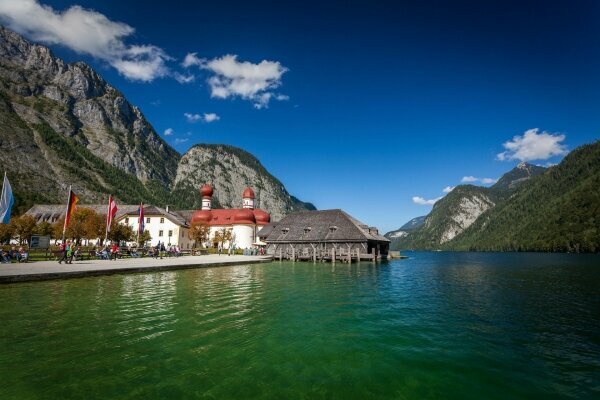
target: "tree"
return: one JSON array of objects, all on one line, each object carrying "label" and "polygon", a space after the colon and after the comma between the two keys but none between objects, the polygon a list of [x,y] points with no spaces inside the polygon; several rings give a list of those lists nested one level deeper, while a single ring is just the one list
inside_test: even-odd
[{"label": "tree", "polygon": [[97,228],[98,215],[94,210],[87,208],[77,208],[73,214],[66,232],[66,237],[72,238],[78,245],[82,238],[93,239],[102,236],[101,228]]},{"label": "tree", "polygon": [[13,236],[14,231],[14,227],[12,225],[8,224],[0,224],[0,244],[8,242]]},{"label": "tree", "polygon": [[12,227],[14,237],[18,239],[21,245],[26,241],[28,241],[31,236],[34,232],[36,225],[35,219],[29,215],[24,215],[20,217],[12,218],[9,223]]},{"label": "tree", "polygon": [[106,215],[93,212],[93,214],[89,214],[86,220],[84,221],[83,226],[85,234],[85,238],[90,239],[94,239],[98,238],[103,239],[105,234],[106,226]]},{"label": "tree", "polygon": [[52,236],[53,232],[53,225],[46,221],[43,221],[36,225],[34,232],[36,234],[46,236]]},{"label": "tree", "polygon": [[108,238],[111,240],[119,243],[123,241],[131,241],[133,237],[133,230],[131,226],[117,223],[113,221],[110,232],[109,231]]},{"label": "tree", "polygon": [[232,237],[232,229],[223,228],[215,232],[215,235],[212,241],[220,245],[221,249],[222,248],[224,247],[224,243],[231,241]]},{"label": "tree", "polygon": [[207,241],[210,231],[210,227],[202,222],[197,221],[192,223],[188,232],[188,235],[190,239],[194,240],[194,248],[198,242],[202,245]]},{"label": "tree", "polygon": [[148,230],[144,230],[144,231],[139,237],[138,245],[141,247],[142,245],[143,247],[145,243],[152,240],[152,238]]}]

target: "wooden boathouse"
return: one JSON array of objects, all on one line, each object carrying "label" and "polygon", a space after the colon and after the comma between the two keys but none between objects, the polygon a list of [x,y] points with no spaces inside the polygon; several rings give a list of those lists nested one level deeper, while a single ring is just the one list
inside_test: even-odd
[{"label": "wooden boathouse", "polygon": [[337,261],[350,262],[364,260],[375,261],[383,259],[387,259],[390,241],[379,234],[377,228],[371,227],[355,219],[341,209],[296,212],[288,215],[278,222],[267,225],[257,235],[267,244],[266,251],[276,259],[316,261]]}]

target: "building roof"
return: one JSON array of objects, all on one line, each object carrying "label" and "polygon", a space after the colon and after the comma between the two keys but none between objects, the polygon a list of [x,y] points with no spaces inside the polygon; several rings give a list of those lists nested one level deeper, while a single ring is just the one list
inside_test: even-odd
[{"label": "building roof", "polygon": [[[56,221],[65,215],[65,205],[44,205],[36,204],[24,214],[33,216],[37,222],[46,221]],[[163,216],[170,219],[174,223],[187,227],[189,219],[187,219],[176,211],[167,211],[166,209],[150,205],[144,207],[144,212],[145,216]],[[115,219],[120,219],[126,216],[138,216],[139,205],[133,205],[117,204],[118,210]],[[100,214],[107,214],[107,204],[83,204],[76,207],[80,209],[85,208],[91,209]]]},{"label": "building roof", "polygon": [[279,222],[271,222],[261,227],[263,228],[258,231],[257,236],[260,238],[265,238],[269,236],[275,227]]},{"label": "building roof", "polygon": [[[340,209],[334,209],[332,210],[310,211],[303,211],[290,214],[285,217],[272,228],[265,241],[269,243],[310,242],[362,242],[366,241],[389,242],[389,240],[378,233],[377,229],[362,223]],[[264,238],[262,230],[258,235]]]},{"label": "building roof", "polygon": [[196,221],[201,221],[210,226],[215,226],[239,224],[255,224],[260,225],[267,224],[270,218],[269,214],[265,211],[260,209],[213,209],[211,210],[202,210],[194,211],[191,218],[192,222]]},{"label": "building roof", "polygon": [[[29,215],[35,218],[37,222],[46,221],[56,221],[65,215],[66,207],[64,204],[57,205],[35,204],[24,215]],[[99,214],[107,214],[107,204],[90,204],[86,205],[82,204],[83,205],[77,205],[77,208],[88,208],[93,210]],[[131,211],[132,209],[137,210],[140,205],[124,205],[118,204],[117,218]]]}]

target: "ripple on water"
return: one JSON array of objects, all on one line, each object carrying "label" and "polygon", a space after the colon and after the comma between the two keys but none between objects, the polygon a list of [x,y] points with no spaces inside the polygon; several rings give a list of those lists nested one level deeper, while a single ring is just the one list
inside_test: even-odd
[{"label": "ripple on water", "polygon": [[600,280],[598,256],[415,253],[410,259],[383,264],[345,264],[279,263],[129,275],[0,286],[0,349],[0,398],[329,398],[352,399],[377,398],[422,398],[593,397],[600,394]]}]

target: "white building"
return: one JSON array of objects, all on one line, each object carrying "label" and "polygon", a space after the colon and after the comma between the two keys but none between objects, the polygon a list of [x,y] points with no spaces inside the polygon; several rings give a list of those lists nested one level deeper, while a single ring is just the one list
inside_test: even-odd
[{"label": "white building", "polygon": [[213,245],[216,232],[224,230],[232,231],[232,240],[223,244],[226,249],[234,245],[237,249],[253,248],[258,241],[257,233],[262,227],[270,222],[270,214],[263,210],[254,208],[255,194],[251,187],[246,188],[242,194],[242,209],[212,209],[212,201],[213,189],[210,185],[206,184],[199,189],[202,197],[202,209],[192,214],[191,223],[199,222],[208,225],[210,229],[208,244]]},{"label": "white building", "polygon": [[[181,215],[176,212],[170,212],[167,207],[166,209],[154,206],[144,206],[144,230],[149,232],[151,239],[146,245],[155,246],[159,243],[164,243],[167,247],[171,245],[179,247],[184,250],[193,248],[193,240],[190,240],[188,235],[189,227],[188,223]],[[128,225],[132,228],[134,232],[138,232],[139,226],[139,208],[134,211],[130,211],[117,217],[116,222],[121,224]]]}]

